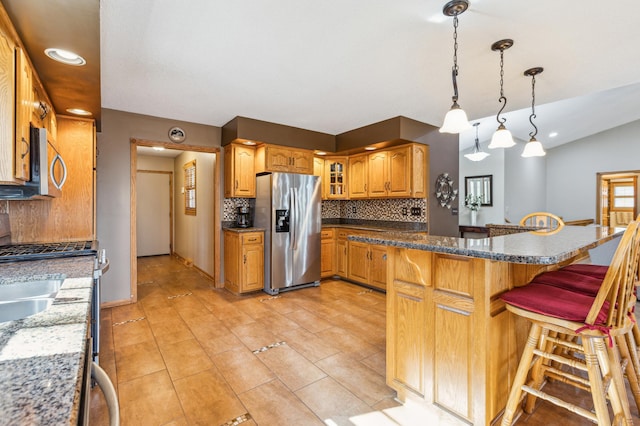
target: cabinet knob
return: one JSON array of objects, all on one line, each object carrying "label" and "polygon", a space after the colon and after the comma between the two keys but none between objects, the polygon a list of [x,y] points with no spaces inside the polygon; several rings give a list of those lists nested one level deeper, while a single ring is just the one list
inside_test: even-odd
[{"label": "cabinet knob", "polygon": [[246,264],[247,260],[246,253],[243,257],[243,263]]},{"label": "cabinet knob", "polygon": [[233,188],[237,190],[238,186],[238,180],[236,180],[235,183],[235,188]]},{"label": "cabinet knob", "polygon": [[387,254],[383,254],[382,259],[386,261],[387,259]]}]

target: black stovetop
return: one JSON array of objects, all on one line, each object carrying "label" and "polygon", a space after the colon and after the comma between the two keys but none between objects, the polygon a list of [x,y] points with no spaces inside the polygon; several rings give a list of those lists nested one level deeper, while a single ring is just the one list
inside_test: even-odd
[{"label": "black stovetop", "polygon": [[78,241],[74,242],[38,243],[8,245],[0,246],[0,263],[29,260],[36,260],[67,257],[93,255],[97,254],[97,245],[95,241]]}]

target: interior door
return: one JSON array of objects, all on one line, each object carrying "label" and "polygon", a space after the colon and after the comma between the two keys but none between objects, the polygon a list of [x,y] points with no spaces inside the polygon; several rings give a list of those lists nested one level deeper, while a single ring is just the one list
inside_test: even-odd
[{"label": "interior door", "polygon": [[136,184],[136,225],[137,253],[139,257],[146,256],[170,254],[171,250],[170,243],[171,215],[170,206],[171,200],[170,187],[170,173],[138,172]]}]

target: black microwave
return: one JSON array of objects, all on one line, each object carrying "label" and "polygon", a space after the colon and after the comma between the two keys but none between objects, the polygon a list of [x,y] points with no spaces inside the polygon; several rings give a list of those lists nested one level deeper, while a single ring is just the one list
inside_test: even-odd
[{"label": "black microwave", "polygon": [[30,165],[31,179],[23,185],[4,185],[0,186],[0,199],[44,199],[60,196],[62,188],[67,178],[67,170],[66,165],[60,154],[48,140],[46,129],[42,128],[31,127],[30,142]]}]

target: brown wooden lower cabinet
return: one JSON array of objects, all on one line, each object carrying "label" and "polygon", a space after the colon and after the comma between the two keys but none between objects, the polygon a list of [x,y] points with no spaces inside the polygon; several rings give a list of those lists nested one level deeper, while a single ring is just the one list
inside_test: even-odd
[{"label": "brown wooden lower cabinet", "polygon": [[336,273],[335,264],[336,266],[336,254],[334,234],[334,228],[323,228],[321,232],[321,278],[333,277]]},{"label": "brown wooden lower cabinet", "polygon": [[262,231],[256,232],[240,232],[232,230],[224,230],[224,276],[225,288],[235,293],[243,293],[262,290],[264,285],[264,236]]},{"label": "brown wooden lower cabinet", "polygon": [[338,236],[336,240],[336,273],[338,276],[345,277],[347,276],[348,264],[348,242],[346,238],[346,233],[338,231]]},{"label": "brown wooden lower cabinet", "polygon": [[387,286],[387,247],[354,241],[348,241],[348,269],[347,278],[351,280],[385,290]]},{"label": "brown wooden lower cabinet", "polygon": [[376,245],[347,240],[348,235],[366,235],[367,231],[345,228],[329,228],[325,227],[322,231],[322,278],[336,275],[349,280],[385,290],[387,281],[387,246]]},{"label": "brown wooden lower cabinet", "polygon": [[556,268],[560,265],[526,265],[404,248],[388,247],[387,330],[387,384],[396,390],[399,400],[413,399],[442,407],[475,425],[489,425],[504,408],[528,331],[528,324],[508,312],[498,295],[511,288],[528,283],[537,273]]}]

